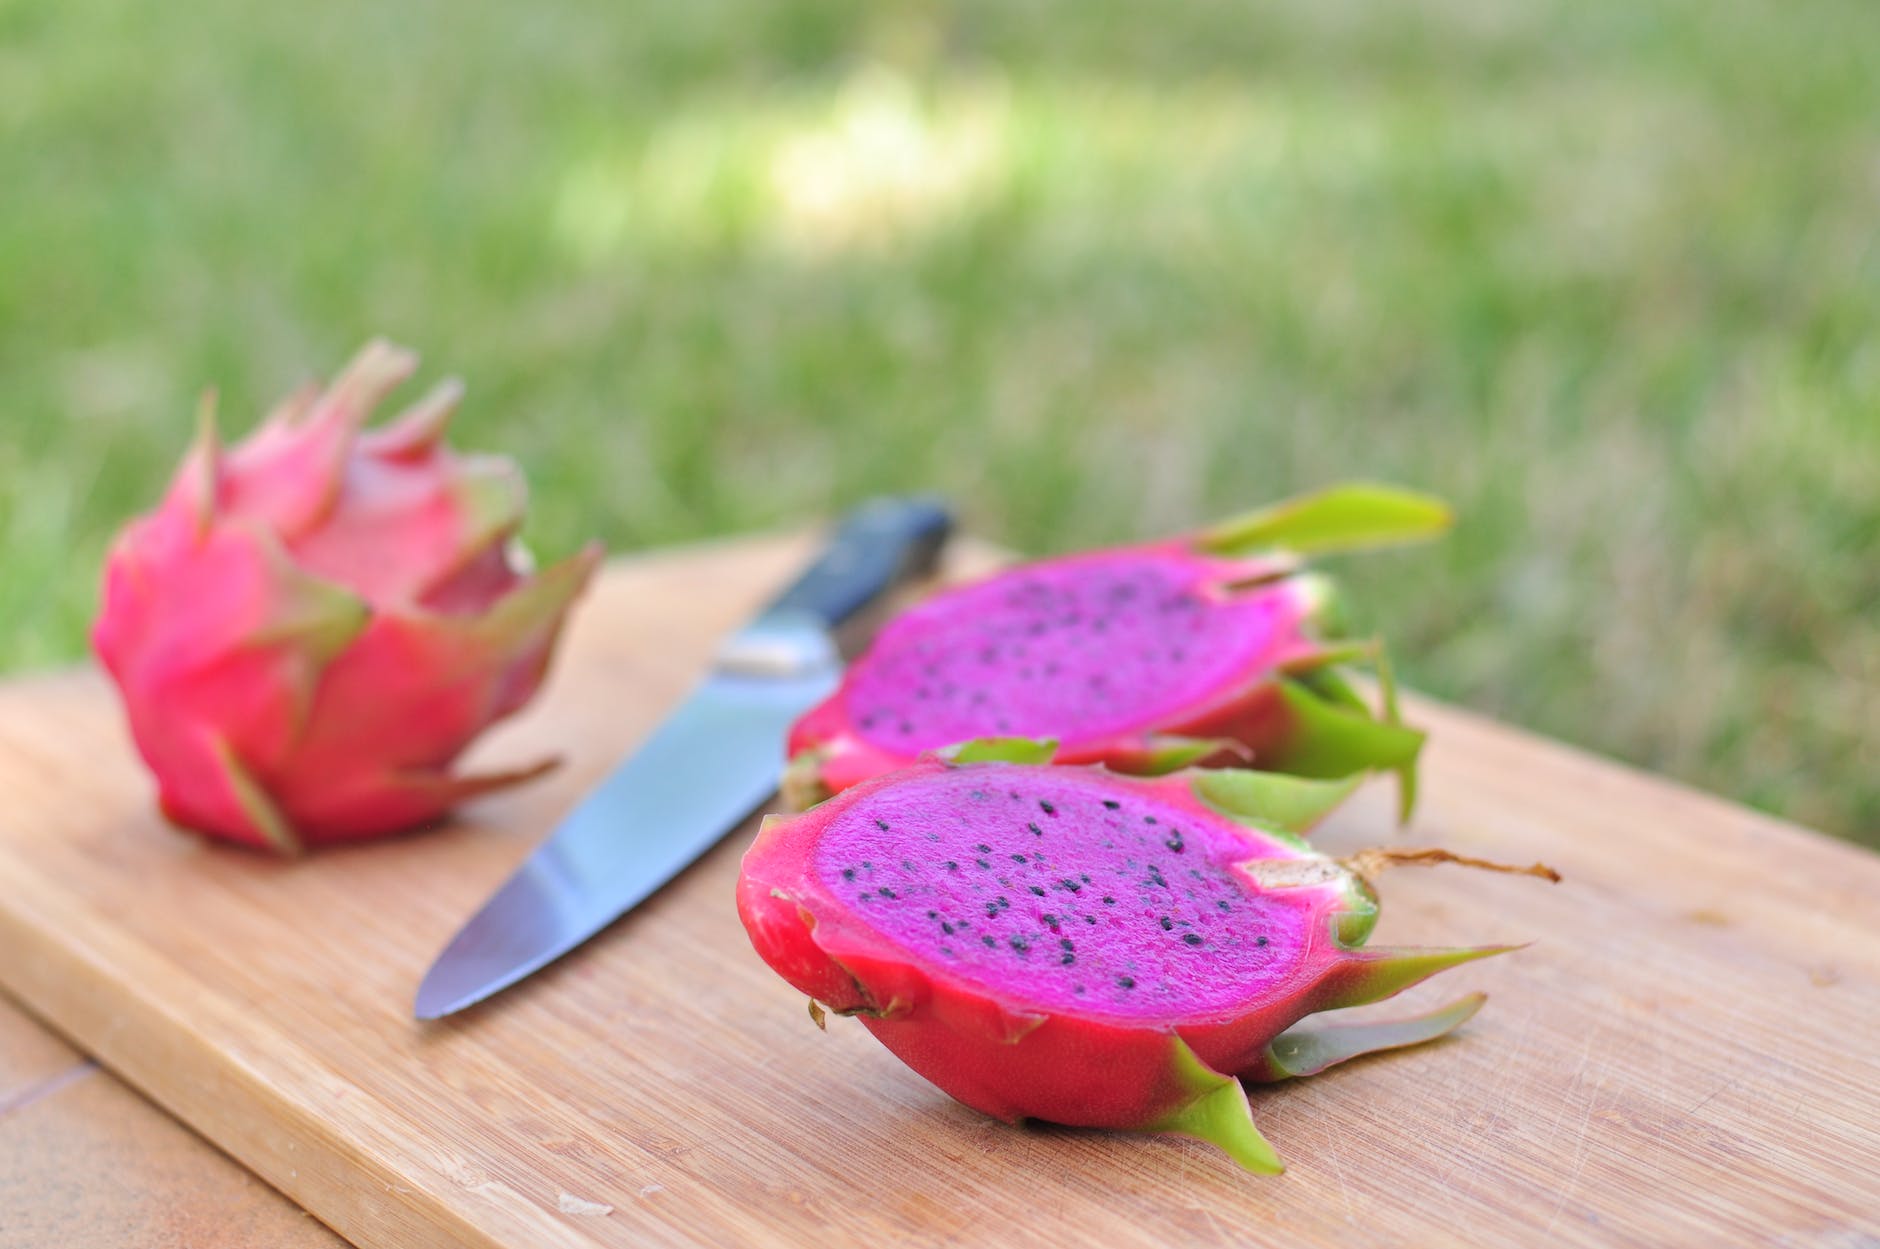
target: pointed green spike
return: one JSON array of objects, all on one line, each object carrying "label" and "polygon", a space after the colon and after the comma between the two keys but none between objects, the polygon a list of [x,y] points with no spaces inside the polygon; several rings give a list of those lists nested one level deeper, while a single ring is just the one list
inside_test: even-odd
[{"label": "pointed green spike", "polygon": [[[1298,673],[1293,679],[1334,706],[1347,707],[1362,713],[1367,718],[1374,718],[1370,707],[1342,669],[1332,664],[1323,664]],[[1371,661],[1375,659],[1374,649],[1367,645],[1361,648],[1352,659],[1334,662]]]},{"label": "pointed green spike", "polygon": [[1353,951],[1327,980],[1328,995],[1321,1001],[1320,1009],[1336,1009],[1381,1001],[1438,973],[1468,962],[1521,949],[1517,944],[1464,948],[1406,949]]},{"label": "pointed green spike", "polygon": [[1161,775],[1188,767],[1210,757],[1230,753],[1245,761],[1249,753],[1243,743],[1233,738],[1200,738],[1165,734],[1151,736],[1141,760],[1141,771],[1147,775]]},{"label": "pointed green spike", "polygon": [[1275,548],[1308,553],[1351,550],[1417,541],[1436,536],[1453,525],[1453,513],[1446,504],[1432,496],[1378,484],[1348,483],[1299,497],[1230,519],[1203,532],[1197,541],[1202,548],[1217,554],[1237,556]]},{"label": "pointed green spike", "polygon": [[[1335,644],[1301,654],[1286,661],[1281,669],[1305,681],[1322,672],[1332,674],[1341,666],[1359,663],[1368,663],[1375,659],[1376,645],[1373,641],[1340,640]],[[1352,690],[1352,700],[1362,705],[1362,701]],[[1350,690],[1349,685],[1340,679],[1343,688]]]},{"label": "pointed green spike", "polygon": [[1284,740],[1257,759],[1261,767],[1317,778],[1337,778],[1371,770],[1397,770],[1414,764],[1425,738],[1422,733],[1402,725],[1376,720],[1358,709],[1344,706],[1342,696],[1321,694],[1315,686],[1324,673],[1313,673],[1304,679],[1282,679],[1279,690],[1294,718],[1292,730]]},{"label": "pointed green spike", "polygon": [[448,378],[439,382],[417,402],[402,412],[384,427],[368,435],[370,450],[381,457],[394,460],[415,459],[432,451],[442,440],[449,424],[464,396],[464,386],[460,379]]},{"label": "pointed green spike", "polygon": [[293,641],[313,663],[323,667],[349,645],[369,625],[371,606],[348,589],[308,573],[295,563],[277,539],[265,530],[254,528],[247,531],[262,553],[272,577],[272,597],[266,620],[243,640],[251,646],[270,646]]},{"label": "pointed green spike", "polygon": [[273,433],[277,434],[300,423],[317,401],[322,391],[321,385],[314,381],[307,381],[299,386],[274,406],[263,419],[257,432],[258,435]]},{"label": "pointed green spike", "polygon": [[1288,1029],[1267,1046],[1260,1065],[1242,1074],[1242,1078],[1265,1082],[1309,1076],[1356,1057],[1425,1043],[1451,1032],[1472,1017],[1486,1001],[1486,994],[1472,993],[1442,1008],[1411,1017],[1348,1023],[1323,1023],[1308,1021]]},{"label": "pointed green spike", "polygon": [[1261,1174],[1281,1174],[1285,1168],[1276,1152],[1254,1125],[1245,1091],[1237,1079],[1214,1072],[1199,1060],[1188,1045],[1178,1037],[1173,1040],[1178,1076],[1201,1091],[1195,1098],[1171,1114],[1147,1126],[1144,1131],[1184,1135],[1215,1144],[1248,1171]]},{"label": "pointed green spike", "polygon": [[[1372,719],[1366,702],[1337,667],[1343,664],[1367,661],[1375,670],[1382,707],[1375,722],[1411,733],[1418,732],[1404,725],[1395,673],[1380,638],[1327,648],[1294,660],[1286,666],[1296,683],[1335,707],[1363,712],[1367,720]],[[1393,766],[1383,763],[1370,765],[1395,772],[1399,782],[1399,822],[1407,823],[1415,807],[1418,790],[1418,751],[1413,751]]]},{"label": "pointed green spike", "polygon": [[1007,736],[1003,737],[982,737],[942,749],[937,753],[954,763],[1004,762],[1033,765],[1050,763],[1059,743],[1054,738],[1034,739],[1025,737]]},{"label": "pointed green spike", "polygon": [[456,512],[456,561],[431,578],[432,585],[442,582],[494,546],[507,541],[523,524],[528,493],[521,471],[513,462],[497,456],[472,456],[460,458],[449,488]]},{"label": "pointed green spike", "polygon": [[231,794],[244,814],[269,847],[286,857],[298,857],[304,850],[304,844],[292,824],[275,803],[259,780],[250,772],[229,743],[221,737],[210,738],[210,756],[222,774]]},{"label": "pointed green spike", "polygon": [[826,753],[820,749],[812,749],[794,757],[786,764],[779,782],[779,797],[785,811],[800,812],[808,810],[833,796],[823,777],[822,771]]},{"label": "pointed green spike", "polygon": [[206,536],[215,518],[221,478],[221,444],[217,426],[218,391],[211,388],[204,391],[198,403],[196,440],[189,453],[186,469],[190,504],[195,520],[195,535],[198,543]]},{"label": "pointed green spike", "polygon": [[317,403],[318,420],[333,421],[346,431],[356,431],[373,408],[416,371],[418,360],[416,354],[378,337],[365,344],[330,385]]},{"label": "pointed green spike", "polygon": [[505,649],[518,646],[559,619],[590,581],[602,558],[602,551],[598,544],[590,544],[578,552],[536,573],[505,594],[481,617],[476,619],[471,628],[491,644]]},{"label": "pointed green spike", "polygon": [[[1403,722],[1395,674],[1386,649],[1380,640],[1376,645],[1373,661],[1382,701],[1383,719],[1389,725],[1402,726]],[[1414,811],[1418,794],[1418,758],[1414,755],[1394,769],[1398,778],[1399,796],[1398,816],[1400,824],[1407,823]]]},{"label": "pointed green spike", "polygon": [[1308,779],[1280,773],[1235,769],[1198,772],[1190,785],[1200,799],[1236,820],[1264,827],[1274,826],[1292,833],[1307,832],[1355,791],[1362,777],[1356,776],[1336,780]]},{"label": "pointed green spike", "polygon": [[396,787],[443,807],[447,807],[535,780],[558,768],[563,763],[559,756],[551,756],[526,765],[493,772],[466,774],[451,774],[440,769],[422,769],[392,772],[391,779]]}]

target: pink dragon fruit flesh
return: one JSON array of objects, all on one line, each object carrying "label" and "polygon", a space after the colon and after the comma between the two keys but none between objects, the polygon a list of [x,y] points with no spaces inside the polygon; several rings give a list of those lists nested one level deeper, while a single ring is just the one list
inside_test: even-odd
[{"label": "pink dragon fruit flesh", "polygon": [[[1150,773],[1193,764],[1251,763],[1256,768],[1326,778],[1385,768],[1400,774],[1405,814],[1414,800],[1414,767],[1423,734],[1400,723],[1382,646],[1341,638],[1330,581],[1302,567],[1305,554],[1422,539],[1450,524],[1449,509],[1425,495],[1355,483],[1292,500],[1184,537],[1033,562],[937,594],[888,623],[847,672],[842,687],[792,728],[785,799],[798,810],[873,775],[910,764],[924,752],[981,736],[1055,738],[1061,763],[1102,762],[1118,770]],[[1376,665],[1383,694],[1382,715],[1373,714],[1341,673],[1341,666],[1366,659]]]},{"label": "pink dragon fruit flesh", "polygon": [[93,647],[122,694],[134,740],[158,782],[161,808],[176,824],[221,838],[291,854],[313,844],[373,837],[433,821],[459,801],[537,776],[553,761],[496,773],[457,775],[451,765],[480,731],[530,700],[544,673],[563,619],[598,564],[597,546],[536,574],[516,538],[526,503],[521,472],[505,458],[453,453],[442,440],[462,387],[445,381],[385,427],[363,429],[371,410],[416,369],[414,354],[374,341],[325,391],[311,385],[289,397],[247,440],[222,447],[206,400],[200,435],[158,508],[125,527],[108,558]]},{"label": "pink dragon fruit flesh", "polygon": [[[997,1118],[1194,1136],[1214,1142],[1250,1171],[1278,1172],[1281,1161],[1254,1125],[1243,1084],[1306,1076],[1357,1055],[1429,1041],[1463,1024],[1484,1000],[1476,993],[1419,1017],[1354,1022],[1306,1017],[1381,1000],[1444,969],[1513,948],[1379,949],[1365,946],[1379,911],[1369,877],[1390,863],[1452,861],[1498,867],[1435,850],[1366,852],[1341,862],[1313,850],[1297,836],[1356,785],[1238,769],[1189,770],[1147,779],[1094,767],[1036,766],[1049,748],[1008,740],[967,745],[952,763],[938,756],[858,784],[801,815],[769,818],[741,865],[738,912],[760,957],[810,1001],[819,1024],[823,1006],[855,1017],[902,1061],[957,1100]],[[1541,866],[1513,870],[1558,879]]]}]

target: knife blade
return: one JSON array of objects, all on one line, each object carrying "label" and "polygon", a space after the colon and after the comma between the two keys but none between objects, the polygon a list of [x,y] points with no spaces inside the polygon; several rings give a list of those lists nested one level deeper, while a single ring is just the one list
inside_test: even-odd
[{"label": "knife blade", "polygon": [[587,795],[454,937],[427,972],[417,992],[414,1011],[418,1019],[435,1019],[481,1001],[567,953],[639,904],[739,825],[777,789],[789,724],[837,688],[843,666],[830,633],[901,580],[929,570],[952,525],[947,511],[934,499],[879,499],[846,515],[813,563],[746,626],[723,643],[711,670],[643,744]]}]

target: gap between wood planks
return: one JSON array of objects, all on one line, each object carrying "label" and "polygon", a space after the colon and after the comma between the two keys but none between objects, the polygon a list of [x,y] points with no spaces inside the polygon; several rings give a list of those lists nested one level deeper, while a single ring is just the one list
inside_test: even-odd
[{"label": "gap between wood planks", "polygon": [[70,1067],[40,1080],[0,1100],[0,1119],[26,1108],[101,1070],[99,1064],[91,1059],[82,1059]]}]

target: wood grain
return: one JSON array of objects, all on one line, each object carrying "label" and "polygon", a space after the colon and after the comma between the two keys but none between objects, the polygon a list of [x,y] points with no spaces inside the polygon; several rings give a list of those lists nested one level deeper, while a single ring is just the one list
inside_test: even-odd
[{"label": "wood grain", "polygon": [[490,763],[561,749],[570,762],[552,781],[483,805],[442,831],[286,864],[210,847],[160,826],[105,687],[89,672],[44,678],[0,690],[0,982],[109,1065],[360,1245],[594,1246],[650,1243],[995,1243],[1023,1224],[1068,1244],[1479,1244],[1858,1243],[1879,1233],[1880,859],[1855,849],[1434,704],[1414,708],[1434,732],[1420,826],[1395,832],[1385,790],[1368,791],[1319,835],[1332,850],[1421,843],[1560,868],[1566,884],[1435,870],[1386,877],[1381,941],[1534,941],[1528,950],[1451,973],[1419,1002],[1482,987],[1492,1001],[1457,1038],[1254,1093],[1256,1119],[1292,1166],[1283,1178],[1256,1179],[1200,1143],[1055,1129],[1013,1130],[948,1101],[844,1020],[817,1032],[798,997],[750,954],[731,903],[742,832],[602,939],[488,1006],[432,1027],[410,1021],[411,992],[432,955],[563,810],[680,697],[712,646],[806,550],[781,538],[693,549],[616,566],[584,608],[545,700],[478,752]]}]

